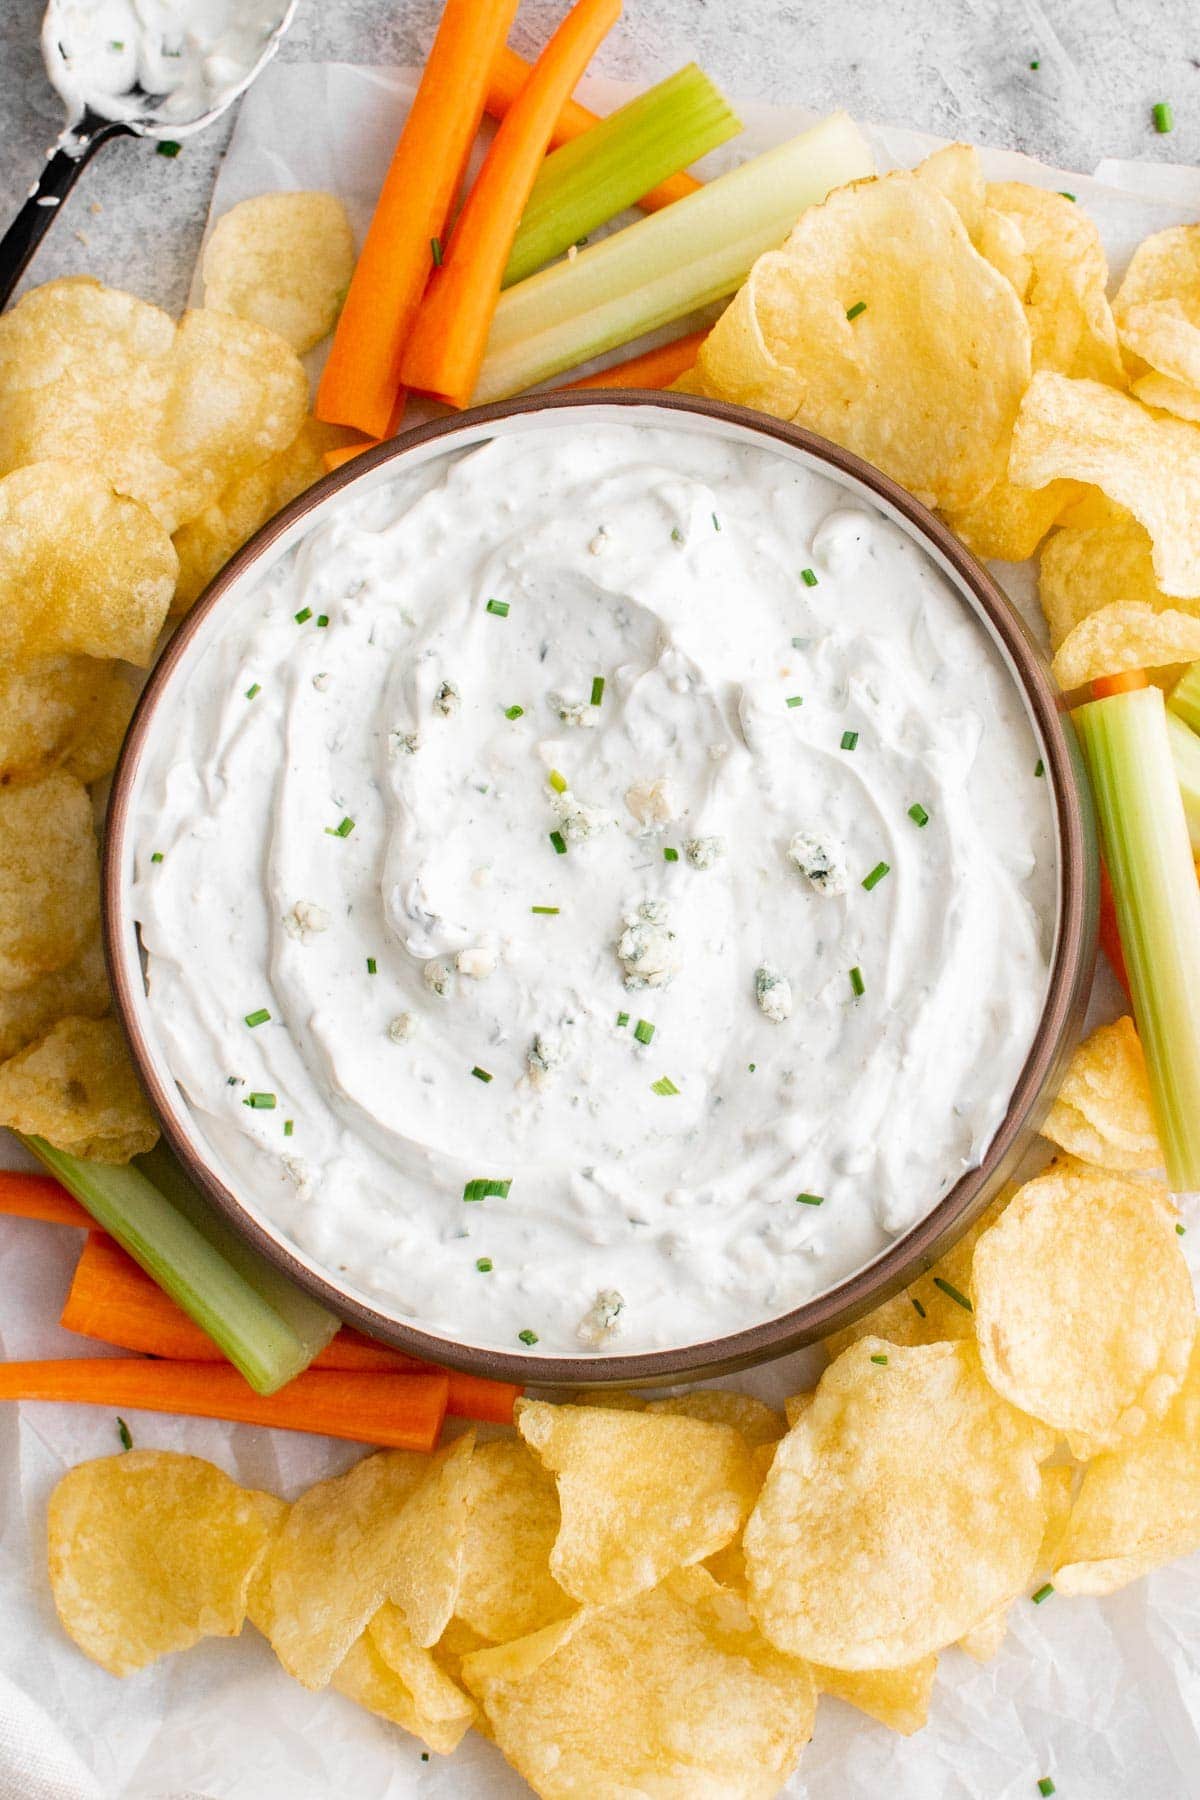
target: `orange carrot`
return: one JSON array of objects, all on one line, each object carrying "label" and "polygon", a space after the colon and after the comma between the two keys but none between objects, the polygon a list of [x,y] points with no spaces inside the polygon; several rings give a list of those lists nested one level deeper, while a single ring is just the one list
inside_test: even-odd
[{"label": "orange carrot", "polygon": [[564,391],[615,388],[642,388],[665,389],[694,366],[700,347],[709,333],[703,330],[692,333],[599,372],[564,385]]},{"label": "orange carrot", "polygon": [[[506,44],[500,51],[492,68],[485,104],[486,111],[495,119],[503,119],[527,80],[532,66]],[[573,99],[568,99],[561,108],[547,147],[553,149],[585,132],[598,122],[600,116]],[[643,197],[638,204],[646,211],[658,210],[698,190],[702,184],[695,178],[683,172],[670,176]]]},{"label": "orange carrot", "polygon": [[525,1392],[521,1386],[476,1376],[452,1369],[447,1371],[449,1381],[447,1412],[456,1417],[512,1425],[514,1403]]},{"label": "orange carrot", "polygon": [[382,439],[370,438],[359,443],[335,448],[323,453],[323,461],[327,473],[339,468],[365,451],[375,447]]},{"label": "orange carrot", "polygon": [[0,1401],[57,1401],[214,1418],[335,1437],[381,1446],[429,1451],[436,1445],[446,1408],[448,1381],[445,1373],[369,1373],[307,1370],[270,1397],[257,1395],[230,1364],[172,1362],[133,1357],[0,1363]]},{"label": "orange carrot", "polygon": [[401,358],[401,382],[461,407],[470,403],[513,239],[560,111],[599,43],[621,14],[621,0],[577,0],[536,61],[528,79],[502,121],[480,171],[456,221],[441,266],[435,269]]},{"label": "orange carrot", "polygon": [[400,357],[433,263],[433,244],[442,240],[481,119],[489,73],[516,12],[517,0],[448,0],[416,95],[402,131],[353,276],[319,388],[315,412],[320,419],[354,427],[376,439],[395,429],[403,399],[400,393]]},{"label": "orange carrot", "polygon": [[1141,669],[1132,669],[1093,680],[1091,684],[1092,699],[1098,699],[1146,688],[1149,684],[1145,671]]},{"label": "orange carrot", "polygon": [[28,1172],[0,1171],[0,1214],[89,1229],[95,1223],[85,1209],[77,1202],[50,1176]]}]

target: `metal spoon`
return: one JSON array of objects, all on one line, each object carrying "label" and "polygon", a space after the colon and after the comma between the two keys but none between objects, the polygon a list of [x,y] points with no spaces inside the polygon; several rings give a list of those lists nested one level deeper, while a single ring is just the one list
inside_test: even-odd
[{"label": "metal spoon", "polygon": [[[229,0],[229,24],[237,29],[239,11],[243,16],[242,59],[224,57],[214,94],[203,43],[187,25],[188,0],[119,0],[105,8],[105,19],[129,17],[128,40],[111,38],[104,45],[118,91],[106,92],[76,78],[69,49],[70,29],[82,20],[100,30],[102,0],[49,0],[41,32],[42,53],[49,77],[68,105],[66,122],[23,206],[0,241],[0,309],[7,304],[22,274],[89,159],[101,145],[122,134],[169,141],[192,135],[219,118],[272,58],[292,20],[298,0],[260,0],[259,19],[244,31],[245,0]],[[176,60],[182,80],[169,67]],[[206,77],[189,84],[186,75]],[[149,35],[155,39],[143,55]]]}]

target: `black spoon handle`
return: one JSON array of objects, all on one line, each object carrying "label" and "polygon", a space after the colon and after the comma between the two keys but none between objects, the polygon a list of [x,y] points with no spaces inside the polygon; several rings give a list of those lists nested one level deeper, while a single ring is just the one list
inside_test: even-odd
[{"label": "black spoon handle", "polygon": [[70,148],[60,148],[47,158],[37,182],[0,241],[0,310],[7,304],[25,268],[57,215],[84,167],[96,150],[113,136],[127,132],[128,128],[119,122],[98,121],[95,129],[74,139]]}]

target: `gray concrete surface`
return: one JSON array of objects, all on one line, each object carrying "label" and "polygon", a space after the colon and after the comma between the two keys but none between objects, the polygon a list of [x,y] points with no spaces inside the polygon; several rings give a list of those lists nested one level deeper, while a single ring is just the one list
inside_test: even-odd
[{"label": "gray concrete surface", "polygon": [[[615,77],[646,82],[695,57],[735,97],[848,107],[857,117],[1018,148],[1068,168],[1090,170],[1103,155],[1200,163],[1200,6],[1193,0],[978,0],[664,0],[626,0],[624,17],[603,48],[596,67]],[[102,150],[36,259],[34,278],[84,270],[172,307],[183,300],[216,166],[230,127],[223,121],[171,162],[135,140]],[[0,0],[0,193],[14,210],[59,126],[58,103],[43,74],[37,42],[42,0]],[[399,63],[419,61],[432,36],[439,0],[303,0],[281,55],[291,59]],[[539,43],[563,11],[563,0],[524,0],[512,41],[525,50]],[[1172,135],[1155,134],[1151,108],[1160,98],[1172,102],[1177,123]]]}]

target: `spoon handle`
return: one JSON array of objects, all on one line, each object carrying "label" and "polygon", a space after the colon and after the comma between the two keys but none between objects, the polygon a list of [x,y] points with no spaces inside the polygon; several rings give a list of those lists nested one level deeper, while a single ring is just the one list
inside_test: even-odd
[{"label": "spoon handle", "polygon": [[69,148],[59,148],[49,155],[36,183],[0,241],[0,310],[7,304],[23,272],[88,161],[101,144],[128,130],[122,124],[105,121],[86,136],[72,137]]}]

